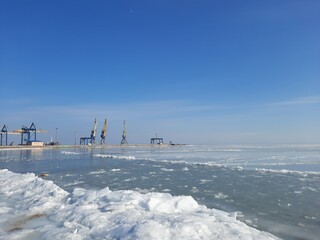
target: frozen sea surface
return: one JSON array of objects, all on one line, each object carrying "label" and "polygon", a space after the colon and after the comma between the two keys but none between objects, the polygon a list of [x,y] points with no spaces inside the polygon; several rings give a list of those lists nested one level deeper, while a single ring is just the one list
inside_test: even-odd
[{"label": "frozen sea surface", "polygon": [[[44,236],[67,236],[72,239],[106,238],[151,239],[189,239],[252,239],[273,239],[267,232],[284,239],[317,239],[320,234],[320,146],[185,146],[163,147],[133,147],[56,149],[0,150],[0,169],[10,169],[1,173],[0,214],[7,217],[1,219],[2,237],[8,234],[17,238],[21,234],[38,235],[40,239]],[[24,175],[11,173],[21,173],[48,174],[44,181],[31,174]],[[47,232],[38,230],[43,228],[38,226],[42,221],[48,226]],[[23,222],[15,230],[11,225],[18,221]],[[34,192],[42,192],[40,200]],[[9,192],[17,193],[9,196]]]}]

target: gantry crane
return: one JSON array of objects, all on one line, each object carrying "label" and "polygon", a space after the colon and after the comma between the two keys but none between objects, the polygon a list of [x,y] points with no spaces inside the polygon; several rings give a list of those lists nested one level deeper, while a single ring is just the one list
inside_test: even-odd
[{"label": "gantry crane", "polygon": [[17,133],[21,134],[21,145],[25,145],[30,143],[32,142],[36,142],[37,140],[37,132],[40,133],[47,133],[47,131],[43,130],[37,130],[35,125],[32,121],[32,125],[31,123],[30,127],[22,126],[22,128],[18,130],[13,131],[13,133]]},{"label": "gantry crane", "polygon": [[[4,124],[0,132],[0,146],[8,146],[8,134],[18,134],[20,133],[8,132],[6,124],[5,126]],[[13,142],[10,144],[11,145]]]},{"label": "gantry crane", "polygon": [[5,138],[5,145],[7,146],[8,135],[7,137],[8,133],[6,126],[5,124],[1,130],[0,137],[1,135],[1,142],[0,143],[2,147],[3,143],[3,139],[4,141],[3,136],[4,134]]},{"label": "gantry crane", "polygon": [[124,125],[122,137],[121,144],[128,144],[127,140],[126,139],[126,122],[125,119],[123,123]]},{"label": "gantry crane", "polygon": [[8,131],[6,125],[4,125],[0,132],[0,146],[7,146],[8,144],[8,134],[18,134],[20,133],[10,132]]},{"label": "gantry crane", "polygon": [[105,144],[106,137],[107,133],[107,119],[105,119],[103,128],[101,132],[101,139],[100,144]]}]

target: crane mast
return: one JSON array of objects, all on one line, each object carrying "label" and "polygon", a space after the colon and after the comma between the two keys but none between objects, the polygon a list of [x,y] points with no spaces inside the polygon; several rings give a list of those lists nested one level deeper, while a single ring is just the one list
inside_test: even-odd
[{"label": "crane mast", "polygon": [[128,144],[127,140],[126,139],[126,122],[125,119],[123,123],[124,125],[122,137],[121,144]]},{"label": "crane mast", "polygon": [[94,126],[93,124],[93,129],[92,129],[90,137],[91,137],[91,144],[95,144],[95,140],[97,128],[97,121],[95,117]]},{"label": "crane mast", "polygon": [[104,124],[104,126],[101,132],[101,142],[99,143],[104,144],[105,144],[106,137],[107,133],[107,119],[105,119]]}]

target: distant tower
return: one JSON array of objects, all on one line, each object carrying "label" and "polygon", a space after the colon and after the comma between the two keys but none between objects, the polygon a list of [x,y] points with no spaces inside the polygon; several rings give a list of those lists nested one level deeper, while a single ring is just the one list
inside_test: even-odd
[{"label": "distant tower", "polygon": [[121,144],[128,144],[127,140],[126,139],[126,122],[124,119],[123,125],[124,123],[124,127],[122,137]]},{"label": "distant tower", "polygon": [[101,132],[101,139],[100,144],[105,144],[106,137],[107,131],[107,119],[105,119],[104,126]]}]

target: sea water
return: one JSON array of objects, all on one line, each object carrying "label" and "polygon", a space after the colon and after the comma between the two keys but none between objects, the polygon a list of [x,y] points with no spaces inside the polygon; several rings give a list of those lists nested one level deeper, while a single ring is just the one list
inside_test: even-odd
[{"label": "sea water", "polygon": [[[8,169],[10,172],[2,172],[3,178],[15,178],[24,183],[29,178],[33,185],[37,175],[46,173],[44,182],[51,180],[56,187],[67,192],[70,196],[62,194],[67,199],[61,204],[77,204],[78,208],[67,216],[73,215],[84,208],[95,202],[99,207],[99,219],[104,217],[101,204],[108,200],[108,208],[128,209],[129,204],[132,207],[164,214],[174,214],[170,217],[149,216],[140,212],[134,216],[141,216],[141,222],[134,217],[130,223],[122,222],[117,225],[117,231],[113,233],[111,227],[108,232],[101,233],[96,231],[88,233],[88,238],[109,239],[102,236],[110,236],[114,238],[143,239],[153,238],[158,239],[183,239],[188,235],[190,240],[202,235],[202,240],[208,236],[217,239],[229,238],[248,231],[247,239],[259,239],[255,233],[241,227],[238,233],[232,231],[238,228],[228,226],[230,220],[223,220],[208,210],[218,209],[240,222],[244,223],[252,229],[270,233],[283,239],[318,239],[320,232],[320,145],[241,146],[156,146],[139,146],[44,149],[0,150],[0,169]],[[209,226],[217,228],[210,219],[211,214],[215,216],[216,221],[223,224],[226,229],[221,228],[214,236]],[[156,232],[155,237],[139,230],[144,223]],[[14,215],[9,205],[0,205],[0,210],[8,216]],[[72,226],[75,235],[81,227],[73,227],[73,218],[69,225],[63,220],[64,227]],[[87,196],[89,191],[94,192],[95,200],[89,201]],[[152,221],[157,218],[161,219],[155,225],[163,228],[156,231]],[[34,176],[22,175],[18,177],[12,173],[34,173]],[[28,195],[28,191],[9,197],[19,199],[20,195]],[[4,193],[0,194],[0,202],[10,198],[6,197]],[[90,220],[92,225],[99,225],[101,220]],[[19,231],[9,231],[11,236],[18,236]],[[191,226],[195,226],[197,222],[205,225],[195,229]],[[190,227],[186,231],[187,219],[191,219]],[[269,239],[270,235],[260,235],[261,239]],[[45,221],[52,221],[56,218],[52,215]],[[45,184],[41,182],[36,184],[36,189]],[[127,198],[136,200],[130,202],[122,201]],[[115,219],[121,219],[125,215],[119,214]],[[181,217],[180,228],[175,225]],[[79,207],[79,199],[86,204]],[[179,235],[171,235],[179,228]],[[8,231],[3,230],[2,236],[7,236]],[[3,220],[0,226],[6,226],[7,222]],[[75,222],[85,225],[82,219]],[[108,198],[112,191],[113,201]],[[139,223],[132,228],[132,222]],[[48,232],[59,231],[50,228]],[[13,180],[8,180],[9,184],[13,185]],[[127,189],[133,192],[120,192]],[[131,225],[129,230],[123,226]],[[161,224],[164,218],[166,223]],[[192,220],[196,215],[197,219]]]}]

